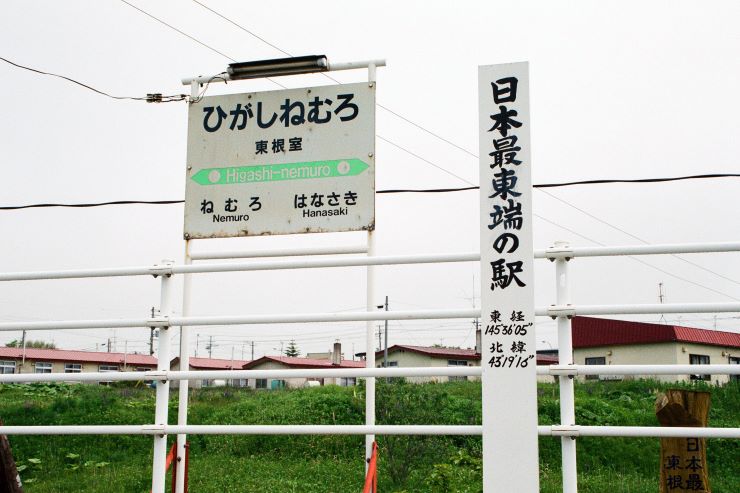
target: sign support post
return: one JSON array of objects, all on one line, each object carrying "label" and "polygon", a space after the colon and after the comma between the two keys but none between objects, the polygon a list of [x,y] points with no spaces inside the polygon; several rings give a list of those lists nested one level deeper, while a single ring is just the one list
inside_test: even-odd
[{"label": "sign support post", "polygon": [[481,308],[484,327],[481,352],[483,416],[483,492],[488,493],[539,493],[536,372],[536,339],[534,331],[534,310],[530,138],[528,67],[527,62],[479,67],[479,109],[481,257]]}]

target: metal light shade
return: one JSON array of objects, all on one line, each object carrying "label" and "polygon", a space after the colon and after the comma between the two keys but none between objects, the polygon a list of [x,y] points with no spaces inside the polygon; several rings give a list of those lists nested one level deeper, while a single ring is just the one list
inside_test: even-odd
[{"label": "metal light shade", "polygon": [[265,77],[301,74],[328,71],[328,58],[324,55],[312,55],[307,56],[244,62],[230,64],[228,68],[228,72],[230,79],[235,80]]}]

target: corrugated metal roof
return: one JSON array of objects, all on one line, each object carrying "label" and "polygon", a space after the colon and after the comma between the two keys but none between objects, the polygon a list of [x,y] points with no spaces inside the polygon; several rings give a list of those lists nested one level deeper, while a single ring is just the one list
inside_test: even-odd
[{"label": "corrugated metal roof", "polygon": [[736,333],[671,325],[577,316],[572,319],[572,332],[573,348],[579,348],[616,345],[625,345],[670,342],[682,342],[727,347],[740,348],[740,334]]},{"label": "corrugated metal roof", "polygon": [[340,365],[336,366],[332,364],[331,360],[280,356],[265,356],[248,363],[243,366],[244,369],[252,369],[263,363],[271,361],[280,363],[290,367],[298,368],[365,368],[365,361],[342,360]]},{"label": "corrugated metal roof", "polygon": [[[102,363],[123,365],[125,360],[126,365],[132,365],[156,367],[157,363],[157,359],[151,355],[98,352],[50,349],[25,348],[25,360],[54,361],[90,363]],[[0,347],[0,358],[22,359],[24,350],[20,348]]]},{"label": "corrugated metal roof", "polygon": [[[466,349],[437,347],[415,346],[409,345],[394,345],[388,348],[388,353],[401,350],[406,350],[427,355],[431,357],[442,358],[449,358],[468,359],[472,360],[476,359],[480,359],[480,355],[473,349]],[[383,355],[383,351],[376,351],[376,359]]]},{"label": "corrugated metal roof", "polygon": [[250,362],[250,360],[224,359],[200,358],[190,357],[189,360],[190,367],[196,369],[221,369],[225,370],[232,369],[241,369],[246,364]]}]

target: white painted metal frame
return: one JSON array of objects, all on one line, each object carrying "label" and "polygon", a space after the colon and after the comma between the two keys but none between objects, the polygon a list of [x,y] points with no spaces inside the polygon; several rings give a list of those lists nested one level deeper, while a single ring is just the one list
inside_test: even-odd
[{"label": "white painted metal frame", "polygon": [[[201,264],[192,270],[188,254],[184,266],[166,262],[149,267],[17,273],[0,275],[0,281],[150,275],[160,278],[160,312],[149,318],[0,323],[0,330],[61,330],[69,328],[156,327],[160,329],[157,370],[138,373],[25,374],[0,375],[0,383],[67,381],[122,381],[153,380],[157,382],[154,423],[141,425],[93,426],[3,426],[0,432],[10,435],[85,434],[138,434],[154,436],[154,451],[152,481],[153,492],[164,492],[166,436],[173,433],[184,438],[187,433],[208,434],[343,434],[365,435],[370,440],[380,434],[430,435],[435,434],[481,435],[481,426],[376,425],[374,419],[374,394],[368,391],[365,425],[320,426],[308,425],[274,426],[187,425],[187,387],[180,385],[182,407],[178,413],[178,425],[168,425],[166,412],[169,396],[169,382],[206,378],[220,379],[314,377],[365,377],[370,382],[376,377],[421,376],[481,376],[481,367],[397,368],[374,368],[374,361],[368,361],[368,367],[355,369],[190,371],[170,371],[170,326],[181,326],[181,368],[188,368],[186,328],[193,325],[360,321],[369,321],[369,348],[373,347],[371,321],[413,319],[468,318],[480,316],[480,309],[429,310],[377,312],[373,299],[373,266],[407,263],[465,262],[475,260],[477,254],[433,255],[378,257],[334,259],[321,267],[368,266],[368,309],[364,312],[347,313],[279,314],[215,317],[196,317],[189,314],[189,278],[193,273],[262,270],[274,268],[316,268],[312,258],[293,261],[289,265],[261,262],[229,264],[232,269],[223,269],[223,264]],[[556,376],[560,379],[561,405],[561,424],[538,427],[539,436],[561,437],[563,449],[563,488],[566,493],[576,493],[575,438],[585,436],[740,438],[740,428],[674,428],[622,426],[602,427],[575,425],[572,377],[579,375],[673,375],[699,373],[740,375],[740,365],[573,365],[569,320],[571,316],[590,314],[740,312],[740,303],[705,303],[662,305],[570,305],[568,294],[568,260],[580,256],[591,256],[595,253],[618,255],[618,248],[579,249],[557,244],[551,248],[537,252],[537,258],[549,258],[555,261],[557,289],[556,305],[537,308],[537,314],[558,318],[560,364],[537,369],[537,373]],[[621,247],[624,254],[684,253],[740,251],[740,243],[653,247]],[[183,317],[171,316],[172,275],[184,274],[185,296]],[[337,254],[336,249],[303,251],[307,255]],[[368,253],[373,254],[372,236],[368,235]],[[253,257],[272,256],[270,252],[255,252]],[[374,351],[368,351],[368,358],[374,357]]]}]

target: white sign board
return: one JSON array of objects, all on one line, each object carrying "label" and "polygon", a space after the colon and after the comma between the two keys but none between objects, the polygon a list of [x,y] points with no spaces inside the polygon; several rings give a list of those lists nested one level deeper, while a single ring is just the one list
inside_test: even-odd
[{"label": "white sign board", "polygon": [[184,234],[186,239],[319,232],[332,232],[374,229],[375,125],[375,82],[206,97],[190,105],[189,113]]},{"label": "white sign board", "polygon": [[483,331],[482,336],[483,458],[483,491],[487,493],[539,493],[536,367],[536,342],[534,324],[533,258],[528,63],[479,66],[479,94],[481,233],[481,302]]}]

